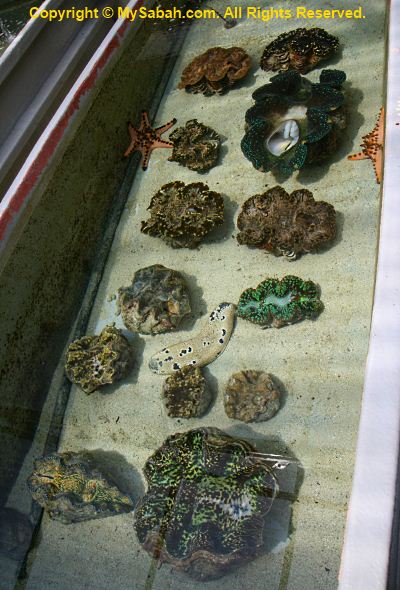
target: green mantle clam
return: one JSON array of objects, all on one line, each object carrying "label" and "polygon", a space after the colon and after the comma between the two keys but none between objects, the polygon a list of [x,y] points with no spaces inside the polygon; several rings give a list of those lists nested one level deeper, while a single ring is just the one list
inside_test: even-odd
[{"label": "green mantle clam", "polygon": [[331,156],[336,149],[341,133],[346,126],[345,99],[342,87],[347,75],[341,70],[322,70],[319,83],[313,83],[295,71],[290,70],[272,77],[269,83],[257,89],[252,95],[256,104],[246,112],[246,132],[240,146],[246,158],[250,160],[255,168],[263,172],[274,171],[287,175],[307,164],[319,163]]},{"label": "green mantle clam", "polygon": [[297,322],[307,318],[314,319],[321,311],[323,306],[320,300],[318,287],[311,281],[305,281],[297,276],[287,275],[282,280],[269,278],[260,283],[255,289],[251,288],[245,290],[240,297],[237,308],[237,315],[242,318],[258,324],[264,327],[280,327]]}]

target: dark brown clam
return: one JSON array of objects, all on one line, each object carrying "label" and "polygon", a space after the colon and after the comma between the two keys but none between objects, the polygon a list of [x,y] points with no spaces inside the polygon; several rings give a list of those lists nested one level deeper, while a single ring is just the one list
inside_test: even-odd
[{"label": "dark brown clam", "polygon": [[166,378],[162,391],[162,395],[168,416],[174,418],[176,417],[189,418],[201,416],[207,409],[211,400],[211,395],[203,375],[200,368],[184,367],[182,370],[178,371]]},{"label": "dark brown clam", "polygon": [[315,201],[311,191],[305,189],[301,189],[288,193],[280,186],[276,186],[264,193],[250,197],[245,202],[238,217],[237,225],[240,232],[237,236],[238,243],[265,249],[277,255],[284,255],[294,260],[300,254],[314,251],[334,239],[336,234],[336,215],[334,207],[330,204],[323,201]]},{"label": "dark brown clam", "polygon": [[299,28],[292,31],[281,34],[266,47],[263,53],[260,65],[263,70],[270,71],[285,71],[292,69],[304,74],[316,67],[321,61],[329,59],[339,49],[339,40],[334,36],[328,33],[323,28]]},{"label": "dark brown clam", "polygon": [[174,144],[172,155],[169,157],[169,161],[175,161],[191,170],[198,172],[204,172],[215,166],[218,160],[219,156],[221,141],[220,136],[211,128],[194,119],[186,122],[185,126],[177,129],[170,134],[169,139]]}]

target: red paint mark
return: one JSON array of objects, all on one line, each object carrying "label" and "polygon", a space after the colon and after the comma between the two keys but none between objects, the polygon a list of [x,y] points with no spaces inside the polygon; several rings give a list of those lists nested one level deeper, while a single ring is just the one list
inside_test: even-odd
[{"label": "red paint mark", "polygon": [[[74,113],[79,110],[79,104],[81,99],[94,85],[95,81],[115,50],[119,47],[121,40],[125,33],[130,23],[126,18],[113,38],[110,41],[103,53],[94,65],[88,77],[84,80],[75,93],[62,117],[55,128],[52,130],[34,162],[31,164],[19,186],[11,197],[6,209],[0,215],[0,242],[5,238],[7,230],[11,228],[14,216],[19,212],[37,181],[47,165],[50,159],[63,136],[66,129]],[[139,7],[143,4],[144,0],[139,0],[135,6]]]}]

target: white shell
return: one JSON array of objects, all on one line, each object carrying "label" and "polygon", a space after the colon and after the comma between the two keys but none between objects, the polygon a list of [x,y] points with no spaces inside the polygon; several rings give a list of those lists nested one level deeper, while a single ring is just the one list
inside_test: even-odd
[{"label": "white shell", "polygon": [[161,350],[150,359],[149,368],[154,372],[160,374],[172,374],[187,366],[202,367],[210,363],[214,360],[223,352],[227,345],[233,330],[235,311],[235,305],[231,303],[221,303],[217,308],[212,311],[206,325],[199,335],[187,341],[170,346]]},{"label": "white shell", "polygon": [[290,119],[281,122],[279,126],[275,129],[266,141],[266,147],[274,156],[279,156],[288,151],[298,143],[300,135],[299,132],[299,126],[296,120]]},{"label": "white shell", "polygon": [[293,261],[297,259],[297,253],[293,251],[287,250],[285,250],[281,248],[279,248],[279,250],[283,256],[289,260],[289,261]]}]

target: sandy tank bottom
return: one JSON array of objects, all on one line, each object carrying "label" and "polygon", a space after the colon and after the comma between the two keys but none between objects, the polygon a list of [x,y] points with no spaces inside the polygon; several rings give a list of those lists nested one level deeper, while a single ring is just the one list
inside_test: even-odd
[{"label": "sandy tank bottom", "polygon": [[[202,426],[217,427],[230,434],[248,438],[265,451],[288,455],[292,464],[280,475],[283,492],[268,516],[266,531],[266,554],[221,579],[205,584],[209,590],[336,589],[347,507],[352,478],[372,306],[380,201],[380,193],[370,161],[350,162],[346,156],[359,150],[360,139],[373,128],[383,99],[384,71],[384,28],[386,1],[364,0],[365,19],[358,21],[241,20],[236,27],[227,31],[219,21],[199,21],[192,25],[154,121],[158,126],[177,116],[179,126],[193,117],[210,126],[224,137],[221,162],[204,176],[167,161],[169,150],[155,150],[147,172],[138,171],[113,244],[91,316],[88,333],[97,333],[111,321],[124,328],[113,297],[119,287],[129,285],[136,269],[158,263],[182,272],[191,289],[195,321],[184,330],[156,337],[129,335],[136,351],[136,365],[130,376],[117,385],[88,396],[74,386],[71,391],[59,450],[94,450],[116,468],[123,483],[136,498],[146,490],[141,467],[169,434]],[[338,236],[332,247],[321,253],[306,255],[294,262],[237,244],[235,222],[240,206],[247,198],[277,184],[273,176],[256,171],[241,153],[245,111],[252,105],[251,93],[271,77],[257,66],[264,46],[280,33],[302,26],[321,26],[341,39],[342,53],[326,66],[345,70],[349,125],[339,150],[329,164],[293,175],[284,185],[287,192],[306,186],[317,200],[332,202],[338,214]],[[238,318],[232,338],[224,354],[204,371],[214,391],[214,401],[207,415],[200,419],[180,420],[167,418],[160,396],[163,379],[148,369],[149,358],[161,348],[197,333],[211,310],[221,301],[237,302],[241,292],[270,276],[279,278],[291,273],[319,284],[324,310],[316,321],[305,321],[285,328],[266,330]],[[45,515],[24,588],[28,590],[180,590],[204,586],[165,566],[159,570],[139,545],[133,527],[133,513],[69,526],[51,520]],[[144,235],[139,231],[152,195],[164,184],[173,181],[202,182],[225,196],[226,224],[196,250],[170,248],[162,240]],[[224,96],[190,95],[176,88],[183,68],[194,56],[215,45],[243,47],[253,58],[253,68],[245,83]],[[223,391],[230,374],[245,368],[269,371],[283,383],[287,394],[280,412],[268,422],[248,425],[228,419],[223,408]],[[332,8],[330,2],[309,1],[307,8]],[[227,3],[215,0],[212,6],[222,11]],[[349,2],[337,1],[334,8],[348,8]],[[320,69],[307,76],[318,81]],[[242,6],[264,5],[247,0]],[[284,8],[295,8],[295,2],[287,1]],[[140,113],[131,113],[136,123]]]}]

